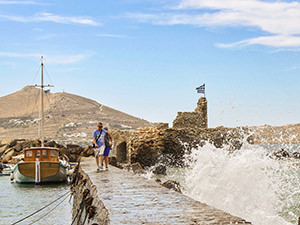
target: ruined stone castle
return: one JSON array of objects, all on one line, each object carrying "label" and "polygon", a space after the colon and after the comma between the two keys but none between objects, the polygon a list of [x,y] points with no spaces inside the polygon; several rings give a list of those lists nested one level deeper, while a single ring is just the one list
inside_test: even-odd
[{"label": "ruined stone castle", "polygon": [[201,97],[198,101],[197,106],[194,111],[195,112],[179,112],[178,111],[177,116],[173,122],[173,128],[208,128],[207,108],[207,101],[205,97]]}]

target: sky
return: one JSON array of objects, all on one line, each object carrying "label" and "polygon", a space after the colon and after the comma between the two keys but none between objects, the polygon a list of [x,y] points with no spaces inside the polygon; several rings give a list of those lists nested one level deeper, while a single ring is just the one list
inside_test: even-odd
[{"label": "sky", "polygon": [[15,0],[0,0],[0,96],[5,96],[21,89],[27,85],[39,84],[40,57],[44,56],[45,74],[45,83],[54,85],[50,92],[66,92],[89,98],[110,107],[151,122],[165,122],[171,125],[178,112],[194,111],[199,98],[205,96],[196,92],[195,88],[205,83],[206,87],[205,93],[208,103],[208,127],[226,126],[228,127],[269,125],[278,126],[288,124],[300,123],[300,1],[291,0],[138,0]]}]

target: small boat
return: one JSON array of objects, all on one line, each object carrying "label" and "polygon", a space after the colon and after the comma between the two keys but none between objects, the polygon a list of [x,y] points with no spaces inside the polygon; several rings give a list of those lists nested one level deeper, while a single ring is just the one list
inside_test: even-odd
[{"label": "small boat", "polygon": [[29,148],[24,150],[24,161],[22,161],[17,164],[12,172],[11,178],[12,178],[18,183],[33,183],[37,184],[44,183],[54,183],[63,182],[67,181],[67,177],[69,165],[68,165],[67,161],[63,161],[59,159],[59,151],[57,148],[47,147],[35,147]]},{"label": "small boat", "polygon": [[[40,92],[41,106],[41,118],[40,122],[41,132],[41,147],[32,147],[24,150],[24,160],[17,163],[12,172],[10,178],[18,183],[33,183],[37,184],[46,183],[55,183],[66,182],[68,177],[68,170],[69,166],[67,160],[59,160],[59,149],[51,147],[44,147],[44,111],[43,96],[44,92],[43,75],[43,57],[41,57],[41,85],[39,86],[41,90]],[[50,88],[50,85],[46,86]]]},{"label": "small boat", "polygon": [[1,161],[0,164],[0,176],[10,176],[12,169],[12,165],[8,164],[10,165],[4,165]]}]

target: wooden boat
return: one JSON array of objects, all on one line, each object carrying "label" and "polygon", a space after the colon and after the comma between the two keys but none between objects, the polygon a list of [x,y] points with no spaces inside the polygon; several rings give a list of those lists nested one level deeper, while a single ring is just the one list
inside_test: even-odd
[{"label": "wooden boat", "polygon": [[18,183],[34,183],[38,184],[40,183],[63,182],[67,181],[68,165],[66,161],[59,160],[59,153],[57,148],[47,147],[32,147],[34,148],[24,149],[24,161],[19,162],[15,167],[13,171],[13,176],[14,180]]},{"label": "wooden boat", "polygon": [[[56,183],[61,182],[66,182],[67,180],[68,170],[69,166],[67,161],[59,159],[59,151],[57,148],[49,147],[44,147],[44,111],[43,96],[44,92],[43,77],[43,57],[41,57],[41,85],[39,86],[41,89],[40,95],[41,101],[41,118],[40,122],[41,132],[41,147],[35,147],[29,148],[24,150],[24,161],[20,161],[14,168],[11,174],[11,179],[18,183],[34,183],[36,184],[54,182]],[[50,85],[46,86],[50,88]]]}]

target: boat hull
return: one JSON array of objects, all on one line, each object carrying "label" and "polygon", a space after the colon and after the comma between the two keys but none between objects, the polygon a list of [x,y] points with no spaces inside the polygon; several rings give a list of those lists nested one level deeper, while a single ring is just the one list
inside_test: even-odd
[{"label": "boat hull", "polygon": [[[40,179],[39,183],[57,183],[66,182],[67,180],[67,168],[64,166],[59,162],[39,162],[40,164]],[[20,183],[36,183],[35,175],[36,173],[36,166],[34,161],[32,162],[22,162],[18,163],[14,169],[13,174],[15,182]]]}]

